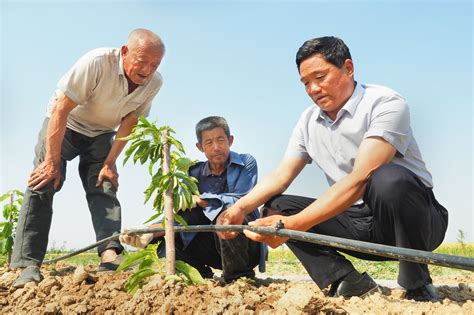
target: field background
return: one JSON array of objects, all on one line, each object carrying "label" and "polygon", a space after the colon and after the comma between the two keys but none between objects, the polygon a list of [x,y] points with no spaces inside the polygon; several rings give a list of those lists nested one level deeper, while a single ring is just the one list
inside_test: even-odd
[{"label": "field background", "polygon": [[[291,275],[296,275],[307,276],[306,272],[301,264],[290,250],[283,245],[282,247],[270,250],[267,265],[267,270],[262,276],[271,276],[276,275],[280,276]],[[366,271],[375,279],[380,279],[393,280],[397,278],[398,270],[398,262],[394,261],[386,261],[378,262],[362,260],[346,255],[358,271],[362,272]],[[445,254],[468,257],[474,257],[474,243],[467,244],[462,242],[457,243],[443,244],[433,252]],[[86,265],[99,263],[99,258],[94,250],[67,259],[63,262],[74,265]],[[464,276],[473,273],[468,271],[437,266],[428,265],[432,276]],[[60,248],[53,248],[47,252],[46,260],[67,254],[70,251],[65,251]],[[0,265],[5,264],[5,256],[0,256]]]}]

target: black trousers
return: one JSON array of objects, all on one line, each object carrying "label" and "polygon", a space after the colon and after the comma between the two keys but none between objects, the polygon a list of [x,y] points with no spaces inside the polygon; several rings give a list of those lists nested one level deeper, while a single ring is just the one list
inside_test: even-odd
[{"label": "black trousers", "polygon": [[[391,164],[383,166],[376,170],[367,182],[365,193],[363,197],[364,204],[359,206],[352,206],[339,215],[312,227],[309,232],[400,247],[431,251],[440,245],[444,238],[448,222],[448,211],[437,202],[431,188],[427,188],[415,174],[402,166]],[[321,289],[336,281],[354,270],[352,264],[334,248],[300,241],[289,240],[287,244],[304,266],[311,277]],[[432,282],[427,265],[410,262],[400,261],[398,283],[406,289],[413,289]],[[273,198],[266,203],[265,207],[281,211],[285,215],[296,214],[311,204],[316,199],[306,197],[287,195],[281,195]],[[387,258],[338,249],[355,257],[368,260],[391,260]]]},{"label": "black trousers", "polygon": [[[182,239],[179,234],[176,234],[175,241],[175,249],[176,259],[186,262],[198,270],[203,277],[211,278],[213,274],[211,268],[222,270],[224,279],[230,281],[242,277],[253,277],[255,274],[253,270],[259,263],[260,255],[260,243],[251,240],[240,234],[235,239],[227,240],[220,240],[216,233],[206,232],[197,233],[188,245],[184,246]],[[182,211],[179,213],[189,225],[210,225],[216,223],[210,221],[204,214],[201,208],[197,207],[189,211]],[[165,257],[165,243],[163,240],[158,249],[158,253],[160,257]],[[245,220],[243,224],[253,221],[255,218],[248,216]]]}]

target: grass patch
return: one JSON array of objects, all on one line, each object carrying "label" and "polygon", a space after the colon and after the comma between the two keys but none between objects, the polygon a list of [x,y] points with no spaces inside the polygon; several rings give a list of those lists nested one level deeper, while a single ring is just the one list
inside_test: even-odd
[{"label": "grass patch", "polygon": [[[269,259],[267,265],[267,272],[269,275],[276,274],[307,274],[299,261],[289,249],[285,247],[281,247],[277,249],[269,251]],[[397,278],[398,274],[399,264],[397,261],[369,261],[358,259],[348,255],[344,254],[353,264],[356,269],[361,272],[367,271],[373,278],[382,279],[388,279],[392,280]],[[458,243],[452,244],[443,244],[433,252],[451,255],[461,256],[474,258],[474,244]],[[429,265],[429,269],[432,276],[438,276],[467,275],[471,273],[470,271],[437,266]]]},{"label": "grass patch", "polygon": [[[87,265],[91,264],[95,265],[95,264],[99,265],[100,259],[96,251],[91,251],[93,252],[87,252],[62,260],[62,262],[73,265]],[[46,255],[45,260],[53,259],[67,254],[70,253],[66,251],[64,252],[56,252],[52,253],[48,252]]]}]

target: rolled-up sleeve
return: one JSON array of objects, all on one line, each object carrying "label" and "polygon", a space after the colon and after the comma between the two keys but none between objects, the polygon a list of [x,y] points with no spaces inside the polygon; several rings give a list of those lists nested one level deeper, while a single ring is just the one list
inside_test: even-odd
[{"label": "rolled-up sleeve", "polygon": [[306,148],[305,133],[307,129],[307,118],[309,114],[309,110],[305,110],[302,114],[293,130],[290,138],[285,152],[285,156],[290,157],[295,157],[303,159],[308,161],[308,163],[311,162],[311,159]]},{"label": "rolled-up sleeve", "polygon": [[410,118],[409,108],[405,100],[401,96],[395,95],[388,98],[381,100],[373,109],[371,116],[369,130],[364,134],[364,138],[374,137],[378,137],[382,138],[389,143],[394,146],[398,153],[403,156],[405,154],[410,142],[411,135]]},{"label": "rolled-up sleeve", "polygon": [[70,70],[62,77],[58,83],[58,89],[74,102],[77,104],[86,105],[89,98],[92,94],[100,79],[101,71],[100,63],[97,58],[91,58],[88,53],[78,60]]}]

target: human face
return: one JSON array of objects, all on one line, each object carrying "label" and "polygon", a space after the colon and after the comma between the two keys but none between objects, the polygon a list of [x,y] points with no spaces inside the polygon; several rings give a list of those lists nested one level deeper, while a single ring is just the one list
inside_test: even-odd
[{"label": "human face", "polygon": [[122,49],[123,65],[127,78],[137,85],[142,85],[146,83],[150,80],[160,64],[163,57],[163,52],[160,48],[156,47],[139,46],[131,48],[127,46],[123,46]]},{"label": "human face", "polygon": [[352,60],[346,59],[342,67],[339,68],[325,60],[320,54],[316,54],[303,61],[300,65],[300,75],[301,81],[305,86],[306,91],[315,104],[323,110],[330,118],[335,119],[338,112],[344,105],[351,96],[355,86],[353,77],[354,71]]},{"label": "human face", "polygon": [[233,136],[227,137],[223,128],[220,127],[209,130],[201,132],[201,143],[196,144],[199,150],[204,153],[206,157],[211,165],[211,169],[214,165],[221,166],[226,164],[229,156],[230,148],[233,142]]}]

